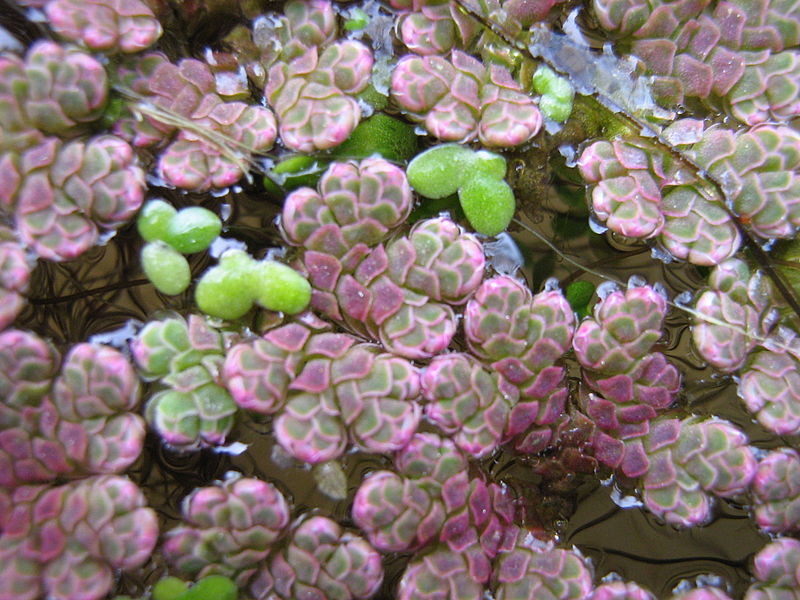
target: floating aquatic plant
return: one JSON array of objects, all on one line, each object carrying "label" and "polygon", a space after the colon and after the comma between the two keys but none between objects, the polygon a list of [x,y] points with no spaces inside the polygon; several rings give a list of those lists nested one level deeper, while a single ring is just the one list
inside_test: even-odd
[{"label": "floating aquatic plant", "polygon": [[594,14],[603,28],[626,40],[633,55],[643,60],[654,77],[653,89],[660,103],[672,107],[694,97],[714,106],[720,103],[728,113],[748,126],[775,120],[787,120],[799,114],[800,108],[797,98],[800,81],[800,57],[795,49],[800,35],[791,3],[759,2],[754,5],[743,2],[655,3],[594,0]]},{"label": "floating aquatic plant", "polygon": [[409,163],[407,171],[409,182],[418,193],[429,198],[438,199],[457,193],[462,210],[476,232],[490,236],[498,234],[507,228],[515,211],[514,192],[504,179],[506,171],[506,160],[500,155],[485,151],[474,151],[458,144],[444,144],[429,149],[419,154]]},{"label": "floating aquatic plant", "polygon": [[196,490],[183,502],[183,517],[186,523],[168,531],[164,550],[169,561],[181,572],[194,577],[204,577],[210,574],[223,574],[234,579],[240,589],[247,589],[257,598],[274,597],[289,600],[304,593],[353,600],[372,597],[384,577],[378,553],[359,536],[345,531],[332,520],[318,515],[289,524],[290,507],[283,495],[271,484],[252,478],[243,478],[231,473],[224,482]]},{"label": "floating aquatic plant", "polygon": [[[654,591],[603,573],[604,564],[549,541],[555,532],[595,555],[570,515],[585,497],[607,496],[622,506],[637,505],[669,524],[690,528],[711,522],[719,505],[744,506],[768,533],[794,533],[797,457],[792,447],[766,453],[757,449],[798,431],[796,324],[782,302],[793,303],[767,255],[788,275],[796,267],[789,242],[797,231],[799,136],[786,123],[796,111],[796,27],[790,3],[628,4],[594,9],[601,22],[623,17],[622,33],[651,68],[667,62],[651,90],[631,59],[582,40],[587,14],[550,14],[554,1],[415,1],[342,6],[322,0],[292,0],[276,14],[248,2],[229,7],[205,0],[177,5],[92,1],[90,14],[70,0],[26,1],[45,6],[41,30],[106,54],[102,57],[51,42],[33,42],[24,58],[8,52],[0,60],[0,196],[9,233],[0,233],[0,326],[48,331],[53,343],[21,329],[3,329],[0,359],[0,554],[9,566],[0,597],[101,598],[117,584],[117,591],[169,600],[216,596],[371,598],[653,598],[725,599],[735,589],[698,580]],[[749,599],[794,593],[795,541],[779,538],[757,555]],[[196,282],[194,297],[155,294],[128,259],[142,244],[129,226],[147,190],[168,200],[147,203],[140,214],[144,272],[162,293],[181,293],[192,281],[185,255],[206,250],[225,222],[227,253]],[[677,298],[634,279],[614,290],[600,283],[619,259],[639,256],[648,243],[659,256],[693,264],[662,266],[669,290],[694,290]],[[121,350],[84,342],[78,327],[59,327],[78,305],[95,315],[90,329]],[[676,121],[648,99],[650,90],[663,102],[677,81],[692,118]],[[156,550],[155,518],[142,494],[169,520],[185,494],[183,519]],[[753,419],[722,393],[710,406],[703,391],[733,384]],[[580,174],[587,183],[594,229],[609,228],[606,240],[590,237]],[[548,266],[537,243],[528,247],[522,229],[532,229],[554,253]],[[737,128],[713,114],[719,106],[746,123],[771,123]],[[209,483],[232,463],[249,475]],[[432,147],[414,123],[453,143]],[[94,273],[108,262],[120,273],[108,284]],[[282,236],[289,246],[258,260]],[[418,55],[393,56],[400,40]],[[145,394],[144,420],[136,412],[140,386]],[[143,443],[145,426],[164,443]],[[318,488],[297,492],[312,474]],[[280,477],[272,486],[252,475]]]},{"label": "floating aquatic plant", "polygon": [[391,94],[393,99],[409,117],[424,124],[429,133],[444,141],[470,142],[477,139],[487,147],[510,147],[517,146],[531,139],[540,129],[542,122],[541,114],[529,96],[525,94],[506,68],[496,64],[485,66],[478,60],[458,50],[454,50],[449,60],[444,57],[407,55],[399,61],[392,74]]},{"label": "floating aquatic plant", "polygon": [[141,51],[151,46],[161,36],[162,28],[152,11],[146,4],[137,0],[92,0],[88,2],[77,2],[73,0],[51,0],[44,7],[51,28],[60,36],[71,41],[81,42],[91,50],[132,53]]},{"label": "floating aquatic plant", "polygon": [[219,373],[226,348],[230,342],[223,333],[213,327],[201,316],[191,314],[187,320],[177,316],[149,322],[130,343],[133,356],[144,377],[151,380],[159,380],[165,387],[148,399],[145,411],[146,418],[167,444],[185,449],[195,449],[202,446],[223,444],[233,424],[236,406],[229,394],[219,383]]}]

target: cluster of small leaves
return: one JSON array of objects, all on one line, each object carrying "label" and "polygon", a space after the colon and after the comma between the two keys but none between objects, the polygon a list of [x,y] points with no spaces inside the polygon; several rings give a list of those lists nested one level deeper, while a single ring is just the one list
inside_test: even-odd
[{"label": "cluster of small leaves", "polygon": [[704,420],[692,417],[681,420],[662,418],[653,421],[646,436],[627,441],[625,451],[627,464],[625,474],[634,477],[642,477],[642,497],[645,507],[671,524],[685,527],[706,524],[712,516],[713,495],[733,499],[747,491],[757,469],[757,462],[745,434],[727,421],[715,418]]},{"label": "cluster of small leaves", "polygon": [[448,347],[457,327],[452,305],[463,304],[481,281],[485,261],[480,243],[445,217],[418,222],[408,235],[388,243],[383,240],[409,216],[412,204],[412,193],[404,172],[383,159],[366,159],[358,163],[332,163],[319,182],[318,189],[300,188],[286,198],[281,223],[284,236],[289,243],[304,248],[300,260],[313,288],[311,307],[324,316],[343,323],[352,330],[382,343],[386,350],[407,358],[419,359],[432,357]]},{"label": "cluster of small leaves", "polygon": [[772,600],[778,598],[789,600],[797,600],[800,596],[800,541],[790,538],[779,538],[767,545],[754,557],[753,568],[753,575],[756,580],[745,593],[745,600]]},{"label": "cluster of small leaves", "polygon": [[676,367],[661,353],[651,351],[661,335],[667,308],[665,296],[650,285],[642,285],[610,292],[595,305],[593,315],[583,320],[576,331],[573,343],[576,358],[583,368],[583,381],[587,389],[582,392],[581,402],[582,408],[596,426],[593,438],[596,458],[608,466],[621,469],[627,476],[638,476],[640,457],[628,454],[633,448],[625,442],[645,435],[649,432],[650,422],[672,405],[680,386],[680,375]]},{"label": "cluster of small leaves", "polygon": [[473,229],[480,234],[492,236],[506,230],[514,214],[516,206],[513,189],[504,180],[507,168],[505,159],[500,154],[484,151],[474,151],[465,146],[452,143],[435,146],[417,155],[408,165],[407,174],[410,183],[416,191],[427,198],[440,199],[457,193],[461,207]]},{"label": "cluster of small leaves", "polygon": [[25,306],[27,301],[25,296],[28,291],[33,260],[26,253],[24,249],[14,238],[13,232],[6,228],[0,226],[0,331],[9,326]]},{"label": "cluster of small leaves", "polygon": [[478,600],[490,592],[492,597],[509,599],[549,597],[567,600],[585,597],[592,590],[591,573],[580,555],[539,542],[513,524],[514,515],[513,500],[506,489],[468,474],[466,459],[451,441],[432,434],[420,433],[393,457],[395,471],[380,471],[370,474],[362,483],[356,494],[353,507],[353,520],[363,529],[374,546],[383,551],[415,551],[400,581],[397,597],[406,600],[414,598],[448,598],[462,600]]},{"label": "cluster of small leaves", "polygon": [[227,391],[221,384],[221,369],[226,350],[231,344],[231,336],[214,328],[202,316],[190,315],[187,320],[178,316],[150,321],[131,342],[131,350],[143,378],[157,381],[165,387],[150,397],[145,408],[145,418],[167,444],[186,450],[223,444],[234,422],[237,406]]},{"label": "cluster of small leaves", "polygon": [[169,531],[163,549],[166,559],[180,572],[195,578],[215,574],[228,576],[236,582],[240,589],[247,589],[257,598],[271,598],[290,600],[301,597],[339,598],[343,600],[356,600],[370,598],[382,583],[383,572],[379,554],[360,537],[344,530],[332,520],[321,516],[313,516],[290,523],[290,508],[284,496],[272,485],[256,479],[230,474],[226,480],[215,485],[197,489],[184,499],[182,511],[185,523]]},{"label": "cluster of small leaves", "polygon": [[11,329],[0,334],[0,395],[4,398],[0,410],[0,486],[8,490],[24,484],[49,482],[64,477],[73,478],[93,474],[120,473],[133,463],[142,451],[145,431],[143,419],[131,411],[137,408],[139,397],[139,382],[130,363],[121,353],[109,347],[85,343],[74,346],[60,367],[58,354],[51,345],[33,334]]},{"label": "cluster of small leaves", "polygon": [[[504,275],[485,280],[465,308],[464,328],[468,345],[473,354],[487,366],[489,380],[495,382],[497,394],[503,399],[502,419],[494,425],[503,442],[511,441],[517,451],[529,453],[541,452],[556,441],[558,428],[565,423],[565,404],[568,394],[564,380],[566,369],[558,361],[569,350],[574,330],[574,314],[560,290],[546,290],[533,296],[527,286],[512,277]],[[434,373],[425,376],[439,387],[436,394],[437,403],[449,401],[445,382]]]},{"label": "cluster of small leaves", "polygon": [[[476,21],[464,13],[457,4],[446,0],[390,0],[389,4],[396,10],[396,28],[398,36],[410,51],[418,55],[444,55],[454,49],[467,47],[480,34],[480,27]],[[504,31],[512,35],[546,18],[552,8],[564,0],[490,0],[483,2],[466,2],[470,9],[483,16],[496,18]]]},{"label": "cluster of small leaves", "polygon": [[0,498],[0,505],[4,509],[0,514],[0,559],[3,565],[3,576],[0,580],[0,597],[30,600],[47,597],[56,600],[101,600],[111,590],[117,571],[134,571],[148,560],[158,538],[158,522],[155,512],[146,506],[145,497],[133,482],[120,476],[102,475],[54,487],[40,486],[25,486],[18,488],[6,498]]},{"label": "cluster of small leaves", "polygon": [[311,289],[307,280],[295,270],[285,264],[269,259],[257,261],[244,251],[236,249],[228,249],[220,258],[218,265],[207,270],[198,281],[195,291],[195,298],[199,309],[211,316],[227,319],[237,319],[245,315],[252,307],[254,303],[269,310],[292,314],[300,313],[308,306],[311,295]]},{"label": "cluster of small leaves", "polygon": [[630,48],[630,53],[643,60],[654,77],[654,94],[663,105],[671,108],[693,98],[704,100],[714,111],[720,103],[727,112],[745,124],[753,125],[770,121],[788,120],[800,114],[800,54],[796,48],[800,39],[800,29],[796,17],[796,5],[792,2],[782,2],[733,0],[688,2],[593,0],[594,13],[603,28],[623,38]]},{"label": "cluster of small leaves", "polygon": [[0,143],[0,169],[4,174],[0,188],[0,200],[5,214],[14,220],[16,233],[39,256],[52,260],[68,260],[76,257],[96,243],[101,229],[115,230],[129,220],[141,204],[144,192],[144,174],[136,164],[132,148],[121,139],[107,135],[68,142],[53,136],[72,137],[81,133],[87,125],[98,118],[106,105],[108,84],[104,67],[91,56],[75,49],[67,49],[49,41],[41,41],[32,45],[24,59],[10,54],[0,56],[0,126],[3,133]]},{"label": "cluster of small leaves", "polygon": [[733,372],[741,367],[750,353],[770,332],[778,318],[777,309],[772,299],[773,291],[770,283],[761,272],[752,273],[746,262],[739,259],[729,259],[714,268],[708,278],[708,288],[700,292],[695,301],[694,307],[697,314],[693,318],[692,337],[695,346],[702,357],[721,372]]},{"label": "cluster of small leaves", "polygon": [[222,225],[216,214],[202,207],[190,206],[177,211],[172,205],[162,200],[155,199],[148,202],[140,212],[137,222],[139,233],[147,243],[142,249],[141,256],[142,268],[155,287],[164,294],[172,295],[181,293],[188,287],[191,281],[190,267],[183,255],[205,250],[220,233]]},{"label": "cluster of small leaves", "polygon": [[392,74],[391,96],[408,117],[423,124],[430,134],[444,141],[470,142],[477,139],[486,147],[508,147],[517,146],[531,139],[541,129],[542,117],[532,98],[524,92],[505,67],[498,64],[483,65],[478,59],[455,49],[449,57],[407,55],[400,59]]},{"label": "cluster of small leaves", "polygon": [[185,58],[174,64],[162,53],[150,53],[133,58],[119,67],[117,73],[118,83],[135,96],[131,110],[143,113],[139,119],[132,115],[115,122],[115,131],[137,147],[159,146],[157,172],[168,184],[181,188],[199,191],[225,187],[237,182],[248,168],[252,153],[264,152],[272,148],[277,132],[275,118],[269,108],[240,101],[225,101],[218,88],[214,74],[206,63],[192,58]]},{"label": "cluster of small leaves", "polygon": [[310,152],[333,148],[345,141],[359,123],[362,113],[356,96],[369,86],[373,59],[371,51],[363,44],[355,40],[340,40],[335,9],[329,0],[292,0],[283,6],[284,15],[263,15],[254,20],[251,28],[239,27],[228,37],[252,80],[264,88],[264,97],[278,117],[280,138],[285,146],[293,151]]},{"label": "cluster of small leaves", "polygon": [[259,413],[276,416],[273,429],[278,442],[295,458],[314,465],[340,457],[350,442],[364,450],[374,453],[388,453],[402,448],[416,431],[421,411],[416,401],[419,391],[419,372],[408,360],[382,352],[377,345],[361,343],[351,335],[326,331],[329,327],[323,321],[306,314],[300,320],[269,331],[261,337],[235,345],[226,356],[223,371],[224,382],[239,407]]},{"label": "cluster of small leaves", "polygon": [[44,7],[49,26],[60,36],[70,41],[81,43],[92,51],[133,53],[144,50],[156,42],[161,35],[163,29],[148,5],[139,0],[50,0]]},{"label": "cluster of small leaves", "polygon": [[738,392],[745,406],[756,418],[763,427],[779,435],[792,435],[800,432],[800,383],[798,355],[792,340],[794,336],[778,326],[779,312],[774,300],[771,286],[760,271],[752,273],[744,260],[732,259],[717,266],[709,276],[710,289],[703,290],[696,300],[692,335],[696,347],[701,356],[716,368],[724,372],[738,372]]},{"label": "cluster of small leaves", "polygon": [[794,449],[782,448],[768,453],[760,462],[751,485],[751,490],[755,520],[762,529],[772,533],[788,533],[797,531],[800,526],[800,456]]},{"label": "cluster of small leaves", "polygon": [[[617,140],[595,142],[584,150],[579,161],[580,173],[590,185],[591,202],[595,216],[610,230],[627,237],[643,239],[655,238],[673,256],[700,265],[716,265],[733,256],[741,245],[741,236],[733,219],[715,190],[703,181],[682,162],[641,136],[626,136]],[[800,222],[800,178],[800,155],[797,151],[798,134],[786,126],[765,125],[749,130],[733,132],[721,126],[704,129],[701,122],[687,119],[673,124],[664,131],[664,138],[673,141],[697,164],[720,182],[726,203],[757,237],[769,238],[792,237]]]},{"label": "cluster of small leaves", "polygon": [[410,51],[421,56],[446,54],[454,48],[464,48],[479,34],[479,28],[474,20],[462,12],[456,3],[443,0],[390,0],[389,4],[396,10],[396,30],[399,37]]}]

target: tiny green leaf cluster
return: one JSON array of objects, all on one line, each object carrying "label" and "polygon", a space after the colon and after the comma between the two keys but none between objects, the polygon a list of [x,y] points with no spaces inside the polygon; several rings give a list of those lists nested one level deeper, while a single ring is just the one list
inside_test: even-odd
[{"label": "tiny green leaf cluster", "polygon": [[553,70],[543,64],[539,66],[532,78],[532,86],[534,91],[540,94],[539,108],[544,115],[555,122],[565,122],[571,114],[573,106],[574,90],[568,79],[557,75]]},{"label": "tiny green leaf cluster", "polygon": [[286,265],[273,260],[258,261],[242,250],[229,250],[222,255],[218,265],[206,271],[198,282],[195,292],[195,296],[198,307],[209,316],[225,319],[236,319],[245,315],[255,303],[269,310],[293,314],[303,311],[310,301],[311,287],[307,280],[298,272]]},{"label": "tiny green leaf cluster", "polygon": [[416,156],[408,166],[407,175],[409,182],[418,193],[428,198],[437,199],[457,193],[464,213],[473,228],[479,233],[490,236],[500,233],[506,229],[515,211],[515,200],[513,190],[504,180],[506,169],[506,161],[501,155],[482,150],[476,151],[455,143],[436,146]]},{"label": "tiny green leaf cluster", "polygon": [[165,577],[158,581],[153,588],[152,595],[152,600],[238,600],[238,588],[230,578],[220,575],[209,575],[197,581],[194,585],[190,586],[186,582],[175,577]]},{"label": "tiny green leaf cluster", "polygon": [[221,232],[221,222],[218,216],[205,208],[194,206],[177,210],[170,204],[162,200],[152,200],[146,204],[140,213],[137,223],[139,233],[147,242],[141,252],[142,267],[147,277],[160,292],[169,295],[175,295],[185,291],[192,280],[188,262],[183,255],[204,251]]}]

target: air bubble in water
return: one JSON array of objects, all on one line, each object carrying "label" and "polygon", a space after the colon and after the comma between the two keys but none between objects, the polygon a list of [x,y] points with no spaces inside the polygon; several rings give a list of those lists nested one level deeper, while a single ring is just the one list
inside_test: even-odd
[{"label": "air bubble in water", "polygon": [[217,237],[212,243],[209,248],[209,252],[211,256],[218,259],[224,252],[230,249],[235,249],[247,251],[247,245],[242,241],[230,238]]},{"label": "air bubble in water", "polygon": [[246,451],[249,445],[237,441],[232,443],[225,446],[214,446],[211,451],[222,454],[227,454],[232,456],[236,456],[240,455]]},{"label": "air bubble in water", "polygon": [[643,502],[634,496],[626,495],[615,485],[611,488],[610,498],[614,504],[623,509],[643,507]]},{"label": "air bubble in water", "polygon": [[577,155],[575,147],[567,144],[563,144],[558,147],[559,152],[565,159],[565,165],[571,168],[577,165]]},{"label": "air bubble in water", "polygon": [[673,301],[676,305],[683,306],[688,305],[692,302],[693,298],[693,293],[687,290],[682,292],[675,297]]},{"label": "air bubble in water", "polygon": [[665,264],[669,264],[674,261],[674,257],[669,252],[664,249],[654,245],[651,249],[651,254],[652,258],[659,260]]},{"label": "air bubble in water", "polygon": [[647,285],[647,280],[643,276],[636,274],[629,276],[628,283],[628,288],[634,288],[643,287]]},{"label": "air bubble in water", "polygon": [[506,232],[502,232],[496,236],[494,241],[487,242],[483,244],[485,254],[489,260],[489,264],[499,273],[506,275],[511,275],[521,268],[524,263],[524,258],[519,248],[513,238]]},{"label": "air bubble in water", "polygon": [[599,234],[604,234],[609,229],[605,225],[599,222],[594,216],[590,216],[589,220],[589,224],[590,228],[594,233]]},{"label": "air bubble in water", "polygon": [[547,292],[560,291],[560,284],[558,279],[554,277],[549,277],[544,283],[543,289]]},{"label": "air bubble in water", "polygon": [[103,344],[111,346],[120,350],[127,350],[129,341],[135,338],[139,330],[143,327],[143,323],[134,319],[129,319],[123,326],[117,329],[93,335],[89,338],[89,342],[96,344]]},{"label": "air bubble in water", "polygon": [[606,281],[597,286],[595,293],[602,302],[606,297],[620,289],[616,282]]}]

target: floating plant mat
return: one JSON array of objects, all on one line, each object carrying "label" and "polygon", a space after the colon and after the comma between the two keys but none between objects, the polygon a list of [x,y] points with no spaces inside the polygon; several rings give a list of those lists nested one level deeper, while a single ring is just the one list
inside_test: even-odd
[{"label": "floating plant mat", "polygon": [[[103,565],[110,593],[145,597],[166,573],[196,580],[218,568],[238,580],[243,598],[293,570],[291,554],[336,547],[360,568],[361,597],[414,598],[414,585],[447,579],[430,572],[455,564],[471,597],[503,597],[541,575],[516,572],[507,557],[558,556],[574,579],[571,597],[583,597],[609,573],[645,586],[661,599],[691,587],[719,586],[738,599],[754,584],[753,558],[779,530],[781,517],[756,507],[753,474],[770,450],[795,447],[800,426],[791,385],[778,389],[785,420],[758,404],[797,356],[797,318],[789,246],[799,223],[800,136],[788,126],[800,109],[784,98],[800,78],[796,18],[778,6],[741,37],[719,42],[733,65],[773,33],[763,63],[742,63],[742,74],[721,73],[710,91],[685,85],[680,98],[668,97],[678,70],[652,78],[625,51],[678,46],[677,33],[650,40],[629,23],[650,18],[652,6],[628,23],[608,1],[580,7],[554,2],[339,3],[312,1],[148,6],[134,2],[113,42],[80,27],[71,0],[50,0],[35,26],[21,10],[9,19],[25,24],[30,54],[0,58],[0,70],[30,102],[0,116],[3,215],[9,229],[0,233],[8,307],[0,307],[8,354],[19,348],[39,367],[34,392],[11,358],[4,409],[14,414],[33,399],[57,403],[65,427],[84,428],[73,399],[123,398],[101,421],[130,423],[129,461],[64,458],[52,472],[6,468],[0,503],[22,484],[54,485],[77,506],[88,493],[99,474],[123,474],[141,490],[142,542],[155,549],[135,564]],[[222,237],[196,248],[190,230],[153,235],[160,249],[189,267],[191,286],[172,295],[168,273],[154,286],[141,266],[144,227],[135,217],[145,201],[157,198],[177,210],[200,205],[222,218]],[[244,567],[219,567],[207,531],[229,518],[229,509],[203,510],[223,498],[266,519],[275,550],[264,550],[254,579]],[[266,260],[285,263],[311,282],[313,310],[296,316],[270,312],[252,279]],[[216,308],[247,298],[244,318],[225,321],[201,316],[194,293],[201,280],[224,289]],[[433,146],[450,158],[416,183],[405,165]],[[759,68],[775,82],[765,105],[742,90]],[[727,4],[715,3],[674,26],[712,28]],[[74,78],[83,81],[81,100],[69,106],[56,92]],[[250,270],[221,269],[216,260],[234,249]],[[489,217],[480,210],[492,192],[505,203]],[[680,48],[678,62],[706,72],[703,62]],[[94,364],[87,341],[115,348]],[[32,40],[38,30],[83,48]],[[39,257],[24,286],[11,277]],[[96,440],[126,438],[105,424]],[[42,72],[66,73],[47,89]],[[50,443],[44,425],[30,436]],[[97,19],[112,3],[95,0]],[[690,119],[674,122],[678,104]]]}]

